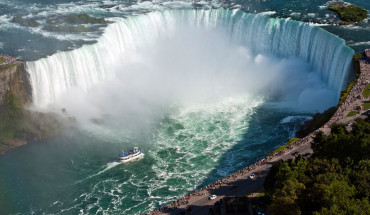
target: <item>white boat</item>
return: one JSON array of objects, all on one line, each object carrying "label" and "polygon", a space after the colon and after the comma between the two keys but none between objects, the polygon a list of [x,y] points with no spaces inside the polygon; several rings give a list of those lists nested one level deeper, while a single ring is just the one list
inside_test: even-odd
[{"label": "white boat", "polygon": [[138,147],[134,147],[132,150],[125,152],[122,151],[122,153],[118,155],[118,161],[122,163],[124,163],[135,160],[142,158],[144,155],[140,149]]}]

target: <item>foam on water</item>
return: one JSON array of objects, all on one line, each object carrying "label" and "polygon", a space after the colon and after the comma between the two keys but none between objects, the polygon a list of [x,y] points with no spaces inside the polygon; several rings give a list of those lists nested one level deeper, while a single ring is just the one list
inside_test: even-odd
[{"label": "foam on water", "polygon": [[105,172],[110,169],[122,163],[116,162],[109,162],[105,168],[105,169],[97,173],[98,175]]},{"label": "foam on water", "polygon": [[301,13],[299,12],[292,12],[290,15],[290,16],[297,17],[301,16]]},{"label": "foam on water", "polygon": [[98,40],[99,35],[93,32],[86,33],[82,34],[68,33],[64,33],[50,32],[42,29],[42,27],[38,27],[36,28],[32,28],[30,31],[33,33],[39,34],[45,37],[49,37],[57,39],[61,41],[65,40],[66,41],[77,41],[81,40],[86,41],[96,41],[97,38]]},{"label": "foam on water", "polygon": [[8,15],[1,15],[0,18],[0,30],[4,30],[15,29],[24,29],[26,28],[15,23],[11,22],[12,17]]},{"label": "foam on water", "polygon": [[370,45],[370,41],[366,41],[362,42],[350,43],[351,46],[359,46],[366,45]]},{"label": "foam on water", "polygon": [[267,16],[276,14],[276,11],[267,11],[263,12],[259,13],[259,14],[266,15]]},{"label": "foam on water", "polygon": [[78,184],[90,179],[94,177],[98,176],[103,173],[104,173],[109,170],[115,167],[120,164],[122,163],[117,162],[113,161],[115,162],[110,162],[105,166],[103,170],[100,171],[95,174],[93,174],[81,180],[76,181],[74,184]]},{"label": "foam on water", "polygon": [[[248,125],[252,115],[256,113],[254,109],[263,103],[263,97],[247,96],[242,97],[236,97],[210,103],[196,104],[190,104],[172,107],[170,111],[166,114],[153,134],[153,142],[144,159],[138,162],[133,162],[123,165],[113,162],[103,166],[101,171],[83,180],[83,182],[75,185],[89,184],[92,188],[81,194],[71,202],[64,202],[64,204],[51,204],[49,211],[60,213],[74,213],[81,210],[84,215],[99,212],[110,213],[139,214],[157,207],[163,203],[170,202],[192,190],[205,180],[219,162],[224,153],[242,140],[243,136],[248,129]],[[229,157],[230,163],[216,173],[210,181],[230,173],[235,157]]]},{"label": "foam on water", "polygon": [[[161,124],[155,137],[155,142],[156,154],[151,154],[156,161],[153,170],[159,173],[158,177],[162,180],[179,180],[184,182],[181,184],[174,184],[169,189],[177,190],[183,187],[191,187],[202,179],[212,166],[219,161],[221,155],[236,143],[241,140],[243,135],[248,130],[248,121],[253,113],[254,108],[262,103],[262,98],[244,97],[240,98],[228,99],[217,104],[193,105],[181,109],[167,117]],[[166,156],[169,154],[178,154],[176,156]],[[189,174],[195,177],[189,180]],[[163,172],[160,170],[167,170],[171,172]],[[168,160],[169,157],[173,157],[173,160]]]}]

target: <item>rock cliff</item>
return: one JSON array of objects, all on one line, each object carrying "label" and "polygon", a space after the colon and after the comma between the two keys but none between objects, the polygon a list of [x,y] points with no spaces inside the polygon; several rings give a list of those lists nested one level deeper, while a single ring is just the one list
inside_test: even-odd
[{"label": "rock cliff", "polygon": [[0,66],[0,155],[11,149],[29,143],[27,142],[38,141],[55,136],[62,131],[71,120],[56,113],[48,113],[32,111],[27,108],[32,102],[32,90],[30,82],[29,74],[26,69],[26,63],[22,61],[16,61],[10,64]]},{"label": "rock cliff", "polygon": [[16,61],[14,64],[8,65],[0,67],[0,110],[4,109],[6,105],[5,104],[5,98],[7,94],[12,94],[16,95],[18,99],[21,106],[24,106],[28,104],[32,101],[32,91],[28,72],[26,70],[26,63],[22,61]]}]

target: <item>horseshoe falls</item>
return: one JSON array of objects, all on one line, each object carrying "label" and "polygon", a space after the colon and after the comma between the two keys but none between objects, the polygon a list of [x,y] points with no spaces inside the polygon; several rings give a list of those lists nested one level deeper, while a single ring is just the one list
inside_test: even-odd
[{"label": "horseshoe falls", "polygon": [[[97,42],[69,51],[64,51],[27,63],[32,83],[34,108],[58,113],[63,116],[76,118],[75,128],[65,131],[57,137],[42,141],[43,144],[30,144],[11,151],[0,157],[0,175],[5,175],[0,183],[7,186],[2,195],[7,197],[7,208],[0,209],[6,213],[87,214],[140,214],[148,212],[241,169],[257,161],[292,137],[300,125],[314,113],[336,105],[340,92],[352,77],[351,64],[353,52],[342,39],[313,24],[246,13],[241,10],[214,9],[215,10],[164,10],[121,18],[108,25]],[[125,164],[119,164],[113,160],[122,150],[126,151],[135,146],[141,148],[145,155],[143,159]]]},{"label": "horseshoe falls", "polygon": [[337,93],[337,98],[351,76],[350,72],[351,58],[354,53],[352,49],[345,45],[344,41],[336,36],[316,26],[287,19],[269,18],[262,15],[247,14],[239,10],[171,10],[173,11],[155,12],[144,15],[128,17],[121,21],[108,26],[103,35],[96,44],[86,45],[76,50],[58,53],[43,59],[28,63],[28,67],[31,77],[33,89],[33,97],[35,105],[46,105],[54,101],[65,91],[71,88],[77,88],[87,91],[100,81],[106,79],[112,79],[117,76],[115,66],[125,60],[120,57],[129,49],[133,49],[153,42],[158,39],[170,38],[172,33],[182,26],[190,26],[208,29],[221,29],[226,32],[226,39],[247,47],[252,53],[270,55],[282,58],[298,58],[312,66],[312,71],[320,75],[324,82]]}]

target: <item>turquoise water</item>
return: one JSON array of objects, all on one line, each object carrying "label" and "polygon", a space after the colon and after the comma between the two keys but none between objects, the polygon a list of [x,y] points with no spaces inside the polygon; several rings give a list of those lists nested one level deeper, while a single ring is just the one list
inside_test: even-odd
[{"label": "turquoise water", "polygon": [[[112,135],[73,129],[54,139],[29,145],[10,151],[0,158],[0,170],[2,190],[0,198],[2,213],[13,213],[94,214],[104,212],[108,213],[139,214],[153,209],[184,195],[197,188],[210,183],[252,163],[289,138],[304,118],[283,119],[287,116],[297,116],[297,113],[277,108],[272,104],[263,105],[256,108],[250,108],[248,99],[238,98],[211,105],[176,108],[161,119],[154,129],[130,135],[116,133]],[[144,159],[123,165],[112,161],[121,149],[127,149],[134,145],[139,146],[145,153]],[[120,141],[111,141],[118,136]]]},{"label": "turquoise water", "polygon": [[[370,41],[368,21],[355,26],[344,27],[326,25],[331,21],[323,1],[228,1],[176,2],[125,1],[17,1],[0,0],[0,51],[27,60],[34,79],[34,89],[40,101],[45,101],[47,110],[59,111],[63,107],[79,121],[75,126],[57,137],[15,149],[0,157],[0,214],[138,214],[147,212],[251,164],[288,140],[307,117],[316,111],[334,105],[341,82],[346,81],[346,69],[337,70],[332,65],[344,64],[352,53],[341,40],[314,27],[318,25],[343,38],[353,49],[360,50]],[[217,22],[230,24],[226,32],[221,33],[212,29],[206,32],[190,29],[171,29],[174,24],[168,17],[182,17],[187,20],[183,15],[192,11],[177,14],[173,12],[165,13],[168,9],[205,9],[222,7],[231,9],[238,8],[251,13],[262,13],[271,17],[290,17],[295,20],[314,22],[310,25],[244,14],[240,11],[214,11],[213,16],[201,20],[210,28]],[[42,29],[48,18],[78,12],[85,12],[93,16],[108,18],[113,24],[94,27],[94,32],[84,33],[48,32]],[[113,161],[121,150],[127,150],[138,145],[144,152],[144,158],[133,163],[119,164]],[[10,21],[16,14],[36,19],[41,23],[41,27],[24,27]],[[300,32],[318,36],[302,41]],[[368,8],[368,3],[363,1],[352,1]],[[267,30],[278,33],[274,37],[268,37]],[[247,28],[245,24],[253,23],[257,28]],[[208,14],[207,10],[198,10],[199,14]],[[104,71],[105,65],[108,61],[110,70]],[[260,40],[252,33],[258,31]],[[100,59],[109,59],[101,64]],[[319,44],[333,44],[331,47]],[[53,57],[44,58],[57,52]]]}]

